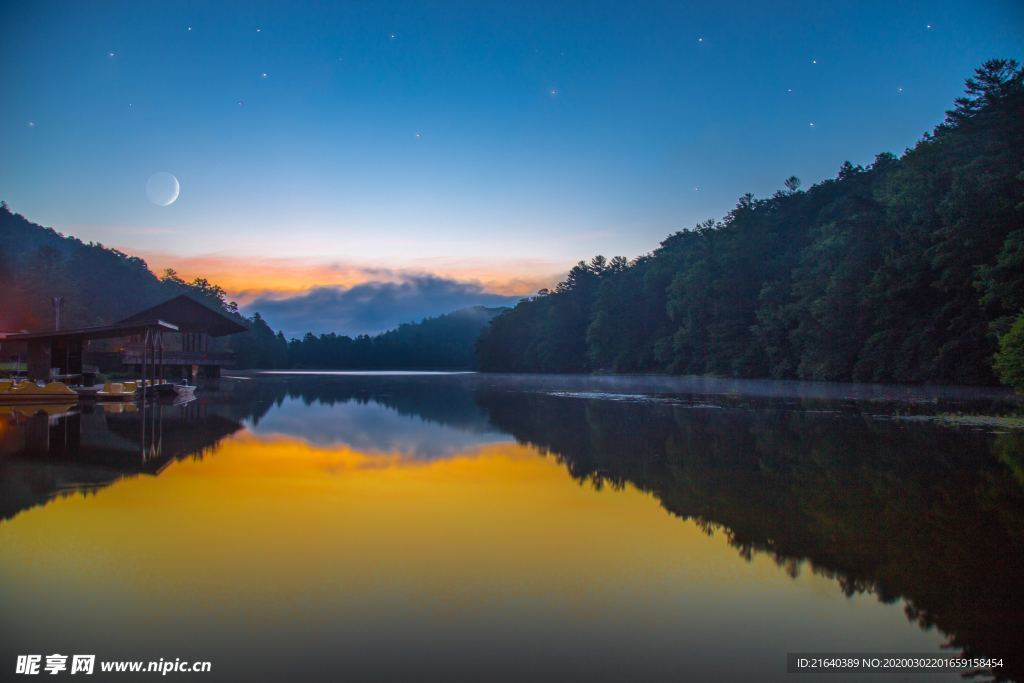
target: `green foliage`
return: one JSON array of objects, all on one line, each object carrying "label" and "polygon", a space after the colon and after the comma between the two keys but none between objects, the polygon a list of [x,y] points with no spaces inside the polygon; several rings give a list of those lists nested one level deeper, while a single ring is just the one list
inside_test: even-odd
[{"label": "green foliage", "polygon": [[[1024,228],[1013,232],[1008,235],[994,265],[979,268],[979,277],[976,285],[983,293],[980,303],[988,309],[997,313],[993,324],[993,331],[999,334],[1004,333],[1014,321],[1010,312],[1024,310],[1024,278],[1020,277],[1024,270]],[[1019,179],[1024,182],[1024,174]]]},{"label": "green foliage", "polygon": [[999,340],[999,351],[995,354],[994,367],[1002,382],[1024,392],[1024,312],[1022,312],[1010,328]]},{"label": "green foliage", "polygon": [[592,319],[591,314],[604,282],[627,269],[626,260],[620,257],[608,261],[601,255],[588,262],[580,261],[554,291],[541,290],[536,297],[522,300],[515,308],[495,318],[477,343],[476,354],[480,369],[487,370],[558,372],[581,372],[588,368],[587,331]]},{"label": "green foliage", "polygon": [[1013,60],[991,60],[978,69],[945,121],[900,158],[881,153],[867,169],[845,162],[836,177],[801,192],[799,178],[789,177],[780,191],[763,200],[746,194],[726,217],[669,236],[653,254],[608,269],[581,262],[554,291],[527,299],[492,323],[477,343],[480,369],[499,371],[576,372],[583,371],[658,372],[831,380],[987,384],[995,381],[991,366],[999,337],[1024,305],[1024,90],[1022,69]]},{"label": "green foliage", "polygon": [[243,368],[279,369],[289,367],[287,342],[279,331],[276,335],[258,312],[248,319],[249,328],[247,332],[234,336],[231,341],[232,349],[236,354],[236,367]]},{"label": "green foliage", "polygon": [[[474,344],[482,329],[499,313],[506,309],[477,306],[460,310],[445,315],[429,318],[417,323],[408,323],[375,336],[360,335],[354,338],[333,333],[317,336],[307,333],[302,340],[294,339],[287,343],[287,361],[290,367],[309,368],[372,369],[472,369],[475,365]],[[275,344],[282,344],[285,338],[279,332]]]}]

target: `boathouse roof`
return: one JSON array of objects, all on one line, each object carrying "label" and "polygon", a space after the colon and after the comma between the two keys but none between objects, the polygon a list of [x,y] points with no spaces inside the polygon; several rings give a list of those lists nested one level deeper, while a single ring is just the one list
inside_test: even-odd
[{"label": "boathouse roof", "polygon": [[126,324],[155,319],[169,322],[176,326],[176,330],[185,333],[205,333],[213,337],[220,337],[245,331],[247,327],[236,320],[201,303],[186,295],[180,295],[122,320],[120,324]]}]

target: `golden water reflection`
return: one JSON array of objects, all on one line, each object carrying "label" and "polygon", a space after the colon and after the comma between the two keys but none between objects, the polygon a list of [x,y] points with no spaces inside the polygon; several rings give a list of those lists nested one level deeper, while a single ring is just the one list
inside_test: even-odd
[{"label": "golden water reflection", "polygon": [[0,528],[0,583],[18,587],[3,598],[3,615],[19,615],[13,640],[26,650],[123,652],[130,657],[201,655],[242,676],[269,672],[235,652],[269,652],[277,665],[342,656],[352,670],[403,676],[438,663],[448,672],[526,674],[543,663],[544,673],[586,671],[588,676],[619,678],[628,671],[669,677],[700,670],[741,672],[750,662],[723,660],[732,648],[765,653],[747,674],[781,663],[786,650],[841,647],[935,651],[939,637],[910,627],[897,609],[869,598],[845,599],[829,580],[807,572],[795,582],[764,555],[744,563],[724,540],[665,514],[654,497],[631,488],[599,491],[572,481],[558,463],[531,448],[506,441],[444,459],[422,462],[398,454],[365,453],[341,446],[321,447],[283,436],[258,437],[245,430],[219,444],[203,458],[175,461],[158,477],[130,477],[92,494],[68,496],[25,512]]}]

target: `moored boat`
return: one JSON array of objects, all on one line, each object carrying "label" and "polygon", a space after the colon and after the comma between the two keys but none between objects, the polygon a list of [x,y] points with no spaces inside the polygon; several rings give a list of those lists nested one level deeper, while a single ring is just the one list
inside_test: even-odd
[{"label": "moored boat", "polygon": [[138,392],[138,385],[134,382],[116,382],[104,384],[102,389],[96,392],[96,397],[101,400],[131,400],[135,398]]},{"label": "moored boat", "polygon": [[23,381],[16,384],[10,380],[0,380],[0,402],[7,403],[16,403],[42,401],[51,403],[76,401],[78,397],[76,393],[65,384],[61,382],[50,382],[44,386],[40,386],[34,382],[28,381]]},{"label": "moored boat", "polygon": [[182,384],[180,385],[174,385],[174,391],[178,396],[183,397],[193,397],[196,388],[194,385]]}]

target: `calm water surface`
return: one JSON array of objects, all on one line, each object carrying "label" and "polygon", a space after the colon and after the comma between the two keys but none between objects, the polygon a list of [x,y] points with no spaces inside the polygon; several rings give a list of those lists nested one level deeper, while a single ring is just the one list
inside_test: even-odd
[{"label": "calm water surface", "polygon": [[[958,653],[1006,658],[1008,677],[1021,678],[1024,647],[1024,435],[946,426],[931,418],[944,411],[1008,411],[1007,395],[967,391],[687,380],[331,373],[238,376],[211,383],[191,403],[0,409],[0,670],[7,677],[18,653],[96,653],[99,658],[212,660],[212,674],[187,676],[198,680],[784,680],[787,651]],[[910,680],[960,680],[940,674]]]}]

